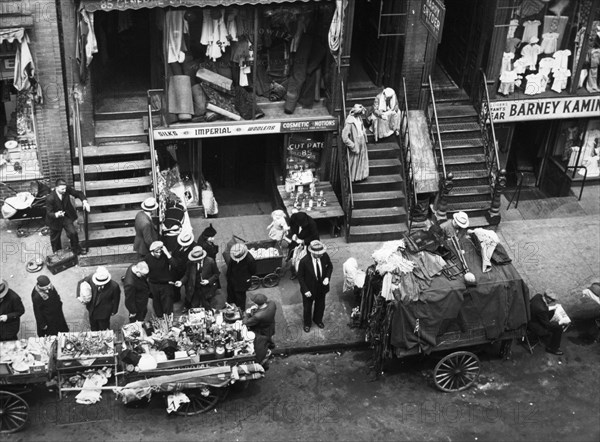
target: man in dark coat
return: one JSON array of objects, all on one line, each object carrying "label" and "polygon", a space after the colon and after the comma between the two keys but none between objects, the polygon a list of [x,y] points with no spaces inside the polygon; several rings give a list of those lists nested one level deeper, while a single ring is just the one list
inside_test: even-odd
[{"label": "man in dark coat", "polygon": [[144,321],[147,314],[150,291],[147,280],[147,276],[149,272],[148,265],[144,260],[128,267],[123,280],[125,299],[125,306],[129,312],[129,322]]},{"label": "man in dark coat", "polygon": [[268,300],[266,296],[260,292],[251,297],[255,305],[247,310],[246,311],[242,322],[253,332],[258,335],[265,336],[268,340],[269,346],[273,349],[274,343],[272,338],[275,333],[275,317],[277,308],[275,302]]},{"label": "man in dark coat", "polygon": [[69,330],[64,315],[62,307],[62,302],[58,293],[48,277],[44,275],[37,277],[37,283],[32,292],[32,302],[37,328],[37,333],[39,337],[54,335],[58,335],[59,332],[68,332]]},{"label": "man in dark coat", "polygon": [[20,317],[24,314],[25,310],[20,297],[12,290],[10,289],[6,280],[0,279],[0,341],[12,341],[17,340],[17,336],[20,328]]},{"label": "man in dark coat", "polygon": [[84,210],[89,212],[90,208],[85,194],[67,185],[66,181],[62,179],[58,179],[55,184],[55,188],[46,198],[46,216],[45,221],[50,230],[50,238],[52,251],[56,252],[62,248],[61,241],[62,230],[64,229],[70,241],[71,248],[74,254],[86,254],[87,252],[81,249],[77,230],[73,224],[77,219],[77,213],[71,202],[70,196],[74,196],[82,201]]},{"label": "man in dark coat", "polygon": [[211,299],[215,296],[220,273],[215,261],[212,258],[208,257],[206,252],[200,246],[196,246],[189,254],[189,259],[186,272],[181,282],[186,287],[186,300],[189,304],[191,308],[203,307],[207,309],[211,308]]},{"label": "man in dark coat", "polygon": [[[291,215],[290,220],[290,229],[288,233],[288,238],[290,241],[288,248],[288,260],[293,256],[294,249],[300,245],[309,245],[312,241],[320,239],[317,225],[313,218],[304,212],[296,212]],[[292,265],[292,279],[296,279],[296,272],[294,267]]]},{"label": "man in dark coat", "polygon": [[138,258],[142,261],[149,253],[149,247],[153,242],[158,240],[158,231],[152,219],[152,212],[158,208],[158,204],[154,198],[148,198],[141,204],[142,210],[136,215],[135,222],[135,230],[134,249],[138,254]]},{"label": "man in dark coat", "polygon": [[230,255],[231,259],[227,267],[226,277],[227,281],[227,301],[228,303],[237,305],[240,309],[245,310],[246,306],[246,292],[250,286],[251,277],[256,274],[256,261],[249,252],[245,244],[237,243],[230,248]]},{"label": "man in dark coat", "polygon": [[121,289],[117,282],[111,280],[111,276],[107,269],[101,266],[97,268],[96,272],[92,275],[86,277],[78,283],[77,292],[77,297],[82,303],[86,305],[89,315],[90,326],[92,331],[106,330],[110,328],[110,317],[117,313],[120,301]]},{"label": "man in dark coat", "polygon": [[[313,240],[308,247],[308,253],[300,262],[298,270],[298,279],[302,296],[303,306],[304,332],[309,332],[311,325],[311,319],[316,323],[319,328],[324,328],[323,319],[325,307],[325,299],[326,295],[329,291],[329,283],[333,268],[330,258],[326,252],[326,248],[324,244],[317,240]],[[314,304],[314,313],[313,310],[313,302]]]},{"label": "man in dark coat", "polygon": [[216,261],[217,253],[218,255],[219,247],[214,243],[214,239],[217,233],[217,231],[213,227],[211,223],[208,227],[204,229],[204,230],[198,238],[197,245],[201,246],[206,252],[208,257],[209,257]]},{"label": "man in dark coat", "polygon": [[150,246],[150,253],[145,260],[149,268],[148,280],[153,302],[153,308],[157,317],[161,317],[166,314],[169,315],[173,313],[173,305],[175,301],[175,289],[179,289],[182,285],[181,281],[175,281],[171,272],[172,256],[162,241],[155,241]]},{"label": "man in dark coat", "polygon": [[551,322],[554,313],[548,306],[556,300],[555,296],[549,292],[542,294],[536,294],[530,301],[531,320],[528,325],[530,330],[540,338],[546,341],[546,352],[561,356],[563,353],[560,348],[561,341],[563,330],[562,326],[555,322]]}]

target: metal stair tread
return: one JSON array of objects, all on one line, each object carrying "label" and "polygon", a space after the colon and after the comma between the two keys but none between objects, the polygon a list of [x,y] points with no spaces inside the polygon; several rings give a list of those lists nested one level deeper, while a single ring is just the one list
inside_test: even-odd
[{"label": "metal stair tread", "polygon": [[[142,176],[138,177],[135,177],[119,179],[97,180],[86,180],[86,191],[92,191],[127,188],[136,187],[149,186],[152,184],[152,180],[150,176]],[[81,185],[80,181],[75,181],[75,187],[79,190],[81,189]]]},{"label": "metal stair tread", "polygon": [[476,154],[474,155],[458,155],[446,156],[444,159],[446,165],[458,164],[462,164],[479,163],[485,162],[485,154]]},{"label": "metal stair tread", "polygon": [[441,133],[456,132],[480,131],[480,125],[476,122],[456,122],[454,123],[442,122],[439,125],[440,131]]},{"label": "metal stair tread", "polygon": [[483,178],[488,177],[489,173],[485,168],[480,170],[460,170],[452,171],[454,180],[461,179],[468,179]]},{"label": "metal stair tread", "polygon": [[100,212],[94,213],[92,208],[92,212],[88,214],[88,224],[98,224],[110,222],[133,222],[137,214],[140,210],[139,209],[129,210],[121,210],[109,212]]},{"label": "metal stair tread", "polygon": [[472,105],[459,104],[455,105],[447,105],[439,106],[437,109],[438,118],[453,118],[468,117],[472,116],[476,117],[478,115],[477,112]]},{"label": "metal stair tread", "polygon": [[375,218],[383,216],[401,216],[407,214],[404,207],[395,206],[393,207],[376,208],[368,209],[354,209],[352,212],[352,219],[359,218]]},{"label": "metal stair tread", "polygon": [[393,224],[380,224],[376,225],[356,226],[352,226],[350,230],[350,235],[352,236],[377,234],[388,233],[400,233],[408,229],[402,230],[402,227],[405,227],[403,223],[395,223]]},{"label": "metal stair tread", "polygon": [[353,197],[355,201],[380,200],[389,200],[401,198],[404,196],[402,191],[395,191],[391,192],[366,192],[354,193]]},{"label": "metal stair tread", "polygon": [[367,144],[369,152],[376,151],[391,150],[389,151],[394,150],[394,151],[399,150],[399,146],[397,143],[389,142],[384,142],[380,143],[369,143]]},{"label": "metal stair tread", "polygon": [[443,141],[443,145],[444,149],[448,148],[452,149],[467,148],[471,147],[472,148],[480,147],[483,148],[483,142],[481,137],[470,137],[472,138],[449,139]]},{"label": "metal stair tread", "polygon": [[403,180],[401,174],[389,174],[387,175],[380,175],[370,176],[363,181],[353,183],[353,186],[360,188],[363,185],[375,184],[386,183],[401,183]]},{"label": "metal stair tread", "polygon": [[[84,170],[86,174],[93,173],[105,173],[128,172],[134,170],[151,168],[151,159],[145,159],[143,160],[138,160],[122,162],[116,162],[92,164],[85,165]],[[79,165],[73,165],[73,174],[79,174]]]},{"label": "metal stair tread", "polygon": [[464,186],[454,187],[448,195],[449,197],[471,195],[484,195],[488,194],[491,195],[491,190],[489,185],[474,185],[472,186]]},{"label": "metal stair tread", "polygon": [[122,228],[113,228],[107,229],[89,230],[89,240],[107,240],[119,238],[127,238],[135,236],[135,227],[124,227]]},{"label": "metal stair tread", "polygon": [[463,211],[467,212],[472,211],[477,211],[490,209],[491,205],[491,201],[460,202],[456,202],[448,201],[447,211],[450,212]]},{"label": "metal stair tread", "polygon": [[109,143],[98,146],[83,146],[83,153],[84,157],[95,157],[111,155],[120,155],[141,154],[150,152],[150,148],[147,143],[134,142],[130,143]]},{"label": "metal stair tread", "polygon": [[370,160],[369,162],[369,166],[372,167],[381,167],[396,166],[400,166],[401,164],[399,159],[395,158],[393,159],[378,159]]},{"label": "metal stair tread", "polygon": [[[95,207],[115,205],[129,204],[133,204],[140,203],[146,199],[153,196],[153,192],[147,192],[143,193],[138,193],[117,195],[113,195],[97,197],[88,197],[88,202],[92,208]],[[81,208],[81,202],[78,200],[76,200],[76,205]]]}]

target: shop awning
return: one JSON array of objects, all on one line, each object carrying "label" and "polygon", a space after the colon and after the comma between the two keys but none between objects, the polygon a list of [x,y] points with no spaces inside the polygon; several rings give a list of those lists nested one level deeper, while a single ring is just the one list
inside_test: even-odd
[{"label": "shop awning", "polygon": [[106,11],[135,10],[145,8],[170,7],[225,7],[235,5],[263,5],[283,3],[318,1],[324,0],[81,0],[81,6],[89,12],[98,11]]}]

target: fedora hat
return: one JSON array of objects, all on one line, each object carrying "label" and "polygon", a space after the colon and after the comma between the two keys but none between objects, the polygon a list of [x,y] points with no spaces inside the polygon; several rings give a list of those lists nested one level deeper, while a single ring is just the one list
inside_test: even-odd
[{"label": "fedora hat", "polygon": [[180,233],[177,239],[178,244],[183,247],[186,247],[190,245],[194,242],[194,238],[192,234],[189,232],[183,232],[181,233]]},{"label": "fedora hat", "polygon": [[241,243],[236,243],[231,247],[230,252],[231,257],[234,261],[238,262],[243,260],[246,256],[248,252],[248,249],[246,245]]},{"label": "fedora hat", "polygon": [[195,246],[192,250],[188,255],[188,259],[192,262],[196,262],[200,261],[206,257],[207,253],[201,246]]},{"label": "fedora hat", "polygon": [[106,284],[111,280],[111,276],[109,272],[106,268],[106,267],[102,266],[98,267],[92,278],[93,283],[97,285],[104,285]]},{"label": "fedora hat", "polygon": [[469,227],[469,220],[468,215],[464,212],[461,211],[453,214],[453,218],[457,225],[462,228],[465,229]]},{"label": "fedora hat", "polygon": [[8,292],[9,288],[8,282],[6,280],[2,279],[1,281],[0,279],[0,298],[3,298],[6,294]]},{"label": "fedora hat", "polygon": [[148,211],[150,212],[156,210],[158,207],[158,205],[155,198],[151,197],[148,198],[142,202],[141,206],[144,211]]},{"label": "fedora hat", "polygon": [[308,248],[308,251],[312,254],[318,255],[322,255],[326,252],[326,248],[324,244],[321,241],[317,240],[312,240]]}]

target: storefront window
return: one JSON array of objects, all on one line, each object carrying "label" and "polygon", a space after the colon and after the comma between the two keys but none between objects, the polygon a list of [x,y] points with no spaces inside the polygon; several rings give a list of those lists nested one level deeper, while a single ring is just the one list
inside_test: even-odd
[{"label": "storefront window", "polygon": [[[299,108],[311,110],[321,98],[322,73],[327,72],[326,63],[333,62],[328,50],[327,35],[335,6],[333,2],[302,3],[298,4],[263,6],[239,6],[223,8],[206,7],[202,8],[170,9],[165,11],[164,37],[168,67],[167,80],[168,123],[185,122],[211,122],[217,120],[250,120],[260,118],[280,118],[286,114],[296,114]],[[281,106],[268,106],[275,101]]]},{"label": "storefront window", "polygon": [[[572,173],[575,166],[584,166],[587,170],[587,177],[596,177],[600,176],[599,162],[600,158],[600,119],[591,119],[589,120],[570,120],[561,123],[557,140],[552,157],[560,164],[564,167],[569,167],[569,172]],[[583,176],[586,171],[582,168],[577,168],[576,172],[576,176]]]},{"label": "storefront window", "polygon": [[[597,93],[600,89],[597,82],[597,68],[600,55],[600,40],[598,36],[600,21],[596,22],[590,14],[598,14],[592,10],[593,0],[523,0],[516,3],[506,28],[506,40],[500,70],[498,94],[505,96],[523,95],[532,96],[543,94],[547,96],[570,93],[574,89],[586,88],[590,93]],[[593,32],[588,32],[588,25],[593,22]],[[573,87],[573,80],[578,83]]]}]

